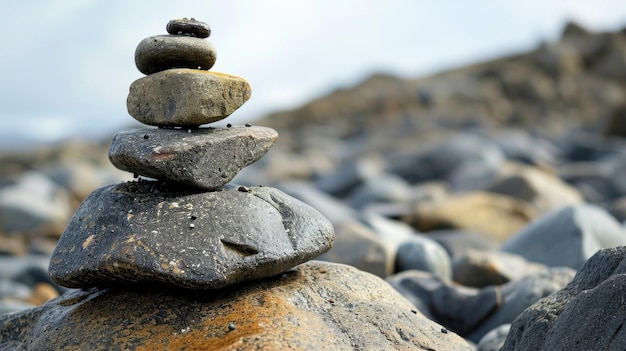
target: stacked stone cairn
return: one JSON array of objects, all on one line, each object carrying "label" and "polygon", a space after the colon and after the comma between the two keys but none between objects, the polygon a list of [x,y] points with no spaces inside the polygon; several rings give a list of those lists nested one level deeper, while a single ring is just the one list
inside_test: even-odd
[{"label": "stacked stone cairn", "polygon": [[109,152],[110,161],[118,168],[135,174],[138,180],[99,188],[89,195],[77,210],[58,243],[50,263],[50,275],[60,285],[75,288],[106,287],[141,283],[170,285],[193,289],[218,289],[241,282],[274,276],[329,250],[335,237],[332,226],[319,212],[274,188],[236,186],[229,183],[241,169],[262,157],[276,141],[278,134],[274,129],[247,125],[218,128],[199,126],[226,118],[250,98],[251,92],[248,82],[239,77],[210,71],[216,60],[216,50],[208,40],[210,29],[204,22],[186,19],[169,21],[166,28],[169,34],[148,37],[139,43],[135,55],[137,69],[147,75],[131,84],[127,102],[129,114],[142,123],[159,127],[119,131],[114,137]]},{"label": "stacked stone cairn", "polygon": [[220,128],[198,127],[227,117],[250,97],[250,88],[245,79],[209,71],[216,59],[215,49],[204,39],[210,35],[209,27],[199,21],[185,19],[172,21],[166,26],[170,35],[154,36],[141,41],[136,52],[137,67],[148,75],[132,83],[127,101],[129,113],[137,120],[160,128],[121,131],[114,136],[109,155],[114,166],[138,175],[139,180],[97,188],[81,204],[62,235],[53,254],[49,269],[51,277],[62,286],[76,288],[34,309],[0,316],[0,350],[397,350],[471,350],[460,337],[428,319],[382,279],[349,266],[309,260],[330,249],[334,239],[333,226],[317,210],[271,187],[248,187],[229,184],[237,172],[266,153],[278,137],[275,131],[268,128],[247,126]]}]

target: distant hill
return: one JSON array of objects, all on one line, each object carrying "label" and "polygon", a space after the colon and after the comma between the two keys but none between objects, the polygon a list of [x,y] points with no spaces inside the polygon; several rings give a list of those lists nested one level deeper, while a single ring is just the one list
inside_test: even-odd
[{"label": "distant hill", "polygon": [[[595,131],[626,135],[626,28],[617,32],[593,33],[574,23],[570,23],[564,28],[561,38],[556,42],[545,42],[532,51],[443,72],[424,78],[404,78],[381,74],[373,75],[354,87],[338,90],[314,100],[297,109],[273,113],[255,123],[276,128],[281,135],[280,144],[296,151],[335,139],[365,139],[366,131],[376,130],[378,134],[393,138],[423,136],[440,127],[462,128],[478,125],[486,128],[497,127],[519,127],[546,132],[563,132],[573,128],[584,128]],[[364,141],[366,147],[380,147]]]}]

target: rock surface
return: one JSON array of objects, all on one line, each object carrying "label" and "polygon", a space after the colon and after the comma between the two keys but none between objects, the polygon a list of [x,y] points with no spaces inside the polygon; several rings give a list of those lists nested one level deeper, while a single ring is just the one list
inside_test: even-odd
[{"label": "rock surface", "polygon": [[217,53],[215,48],[209,41],[189,36],[171,35],[159,35],[146,38],[141,41],[137,47],[135,53],[135,62],[139,71],[147,75],[173,68],[186,68],[202,70],[209,70],[215,64],[217,57]]},{"label": "rock surface", "polygon": [[202,128],[191,131],[176,129],[135,129],[118,132],[113,139],[109,152],[111,163],[120,169],[137,174],[207,190],[215,190],[232,180],[241,169],[262,157],[272,146],[279,135],[272,128],[256,127]]},{"label": "rock surface", "polygon": [[605,248],[626,245],[626,233],[616,220],[599,207],[587,204],[570,206],[543,216],[532,223],[516,234],[503,244],[502,251],[513,253],[524,257],[528,260],[554,267],[559,266],[565,266],[577,269],[588,259],[600,249]]},{"label": "rock surface", "polygon": [[36,309],[0,317],[0,349],[108,350],[114,347],[126,350],[183,349],[224,350],[262,349],[269,350],[471,350],[466,342],[414,310],[411,304],[380,279],[347,266],[313,261],[303,264],[281,276],[250,284],[245,284],[207,294],[202,292],[177,291],[166,288],[134,290],[116,289],[73,291]]},{"label": "rock surface", "polygon": [[522,228],[536,216],[536,211],[526,203],[505,196],[482,192],[471,193],[455,195],[440,201],[430,203],[426,202],[418,204],[413,211],[404,217],[404,221],[425,232],[437,229],[462,229],[482,234],[493,240],[504,242],[511,235]]},{"label": "rock surface", "polygon": [[82,204],[72,218],[60,240],[50,261],[50,276],[62,286],[78,288],[139,283],[157,283],[199,289],[216,289],[247,280],[258,279],[278,274],[296,265],[320,255],[331,247],[334,238],[333,227],[319,212],[273,188],[265,187],[235,187],[224,191],[200,193],[171,189],[158,182],[130,182],[96,189]]},{"label": "rock surface", "polygon": [[166,24],[166,29],[169,34],[178,35],[187,35],[199,38],[206,38],[210,36],[211,30],[209,26],[205,22],[198,21],[194,18],[185,18],[181,19],[177,19],[171,20]]},{"label": "rock surface", "polygon": [[388,277],[387,281],[429,318],[441,324],[462,336],[474,342],[478,342],[485,334],[502,324],[510,323],[516,318],[528,307],[542,298],[564,287],[572,278],[575,272],[567,268],[554,268],[546,272],[530,275],[504,285],[496,286],[490,286],[479,289],[465,287],[420,271],[407,271]]},{"label": "rock surface", "polygon": [[220,120],[230,115],[250,98],[251,89],[247,81],[239,77],[222,73],[204,71],[181,68],[182,69],[170,69],[152,74],[134,81],[131,85],[127,101],[127,107],[129,114],[141,123],[157,126],[174,126],[195,127]]},{"label": "rock surface", "polygon": [[453,268],[453,280],[458,283],[466,286],[475,287],[481,287],[504,284],[531,274],[547,271],[547,266],[533,262],[529,262],[521,256],[509,253],[498,251],[469,250],[465,255],[458,258],[454,261]]},{"label": "rock surface", "polygon": [[626,289],[626,246],[600,250],[581,267],[572,281],[561,290],[536,303],[522,313],[512,324],[502,351],[523,350],[626,350],[626,331],[623,327],[625,322],[626,309],[623,300]]}]

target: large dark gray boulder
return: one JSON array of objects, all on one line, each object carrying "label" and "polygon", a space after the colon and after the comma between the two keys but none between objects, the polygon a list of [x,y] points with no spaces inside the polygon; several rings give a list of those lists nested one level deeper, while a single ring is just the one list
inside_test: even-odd
[{"label": "large dark gray boulder", "polygon": [[624,326],[626,319],[626,305],[624,299],[626,288],[626,246],[600,250],[581,267],[572,281],[561,290],[539,301],[527,309],[513,322],[502,351],[523,350],[622,350],[626,349],[626,330]]},{"label": "large dark gray boulder", "polygon": [[156,182],[129,182],[96,189],[79,207],[59,241],[50,262],[50,276],[62,286],[77,288],[103,287],[133,283],[157,283],[197,289],[212,289],[221,288],[238,282],[276,275],[325,252],[332,246],[334,235],[332,225],[315,209],[273,188],[265,187],[232,187],[223,191],[198,193],[173,189]]}]

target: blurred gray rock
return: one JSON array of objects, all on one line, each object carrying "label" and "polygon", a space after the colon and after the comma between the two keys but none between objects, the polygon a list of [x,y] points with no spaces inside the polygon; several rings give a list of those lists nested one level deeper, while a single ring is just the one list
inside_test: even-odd
[{"label": "blurred gray rock", "polygon": [[493,285],[501,285],[521,278],[531,274],[547,271],[548,267],[544,265],[528,261],[521,256],[509,253],[497,251],[490,251],[468,250],[464,255],[454,260],[453,265],[453,280],[458,283],[467,286],[478,288]]},{"label": "blurred gray rock", "polygon": [[379,236],[371,229],[360,222],[356,221],[342,221],[333,224],[335,232],[335,240],[331,249],[316,259],[332,262],[346,264],[378,276],[383,278],[393,274],[397,247],[391,243],[389,243]]},{"label": "blurred gray rock", "polygon": [[448,253],[453,260],[465,256],[466,253],[471,250],[495,250],[499,248],[500,244],[493,240],[488,239],[484,236],[467,231],[459,230],[435,230],[427,234],[429,238],[440,244]]},{"label": "blurred gray rock", "polygon": [[534,274],[501,286],[491,286],[480,289],[465,287],[420,271],[407,271],[391,276],[386,279],[389,283],[418,308],[423,314],[473,342],[478,342],[486,333],[503,324],[510,323],[525,309],[540,299],[564,287],[574,277],[575,271],[568,268],[554,268],[542,273]]},{"label": "blurred gray rock", "polygon": [[67,190],[61,187],[39,172],[28,172],[19,177],[16,181],[1,188],[0,189],[0,230],[6,233],[18,232],[35,236],[58,236],[71,217],[73,212],[71,196]]},{"label": "blurred gray rock", "polygon": [[437,276],[447,279],[451,279],[452,275],[452,266],[450,258],[445,249],[436,242],[423,235],[415,235],[403,242],[398,248],[396,256],[395,271],[399,272],[407,270],[419,270],[432,273]]},{"label": "blurred gray rock", "polygon": [[497,146],[487,139],[477,135],[476,134],[461,134],[418,155],[413,155],[395,160],[391,160],[387,170],[392,173],[397,174],[411,183],[417,183],[429,180],[439,179],[437,180],[447,179],[456,169],[461,167],[466,164],[483,164],[489,167],[496,167],[504,161],[504,156]]},{"label": "blurred gray rock", "polygon": [[511,324],[503,324],[493,329],[482,337],[478,343],[476,351],[499,351],[504,344],[506,338],[509,332]]},{"label": "blurred gray rock", "polygon": [[341,166],[329,174],[322,175],[319,179],[315,181],[315,187],[324,192],[340,198],[345,197],[356,188],[361,185],[369,179],[377,176],[382,173],[384,164],[380,158],[360,158]]},{"label": "blurred gray rock", "polygon": [[[503,324],[511,323],[526,309],[541,299],[565,287],[572,279],[576,272],[570,268],[562,267],[557,268],[551,268],[545,272],[541,272],[528,275],[520,279],[510,282],[499,287],[500,304],[494,312],[474,329],[465,336],[469,339],[478,342],[487,333],[493,329]],[[482,289],[489,289],[489,287]]]},{"label": "blurred gray rock", "polygon": [[542,216],[521,230],[504,243],[500,250],[520,255],[530,261],[541,263],[552,267],[563,266],[578,269],[583,263],[600,249],[605,248],[626,245],[626,232],[614,218],[601,208],[591,205],[584,204],[575,206],[570,206]]},{"label": "blurred gray rock", "polygon": [[302,181],[287,181],[275,184],[277,188],[311,206],[320,212],[334,224],[346,221],[353,221],[357,219],[357,214],[355,210],[348,206],[343,202],[334,197],[323,192],[314,187],[311,183]]}]

